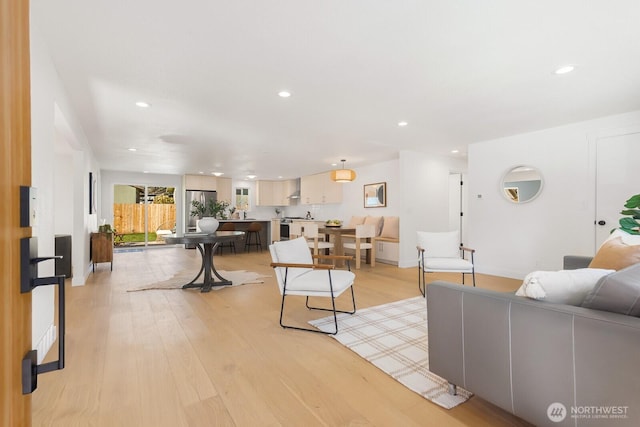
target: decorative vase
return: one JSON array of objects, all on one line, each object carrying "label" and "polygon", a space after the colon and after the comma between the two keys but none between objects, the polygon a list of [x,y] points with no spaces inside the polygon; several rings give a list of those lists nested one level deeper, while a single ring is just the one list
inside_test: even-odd
[{"label": "decorative vase", "polygon": [[217,219],[213,217],[204,217],[197,222],[197,228],[199,228],[201,232],[208,233],[212,233],[216,231],[219,227],[219,223]]}]

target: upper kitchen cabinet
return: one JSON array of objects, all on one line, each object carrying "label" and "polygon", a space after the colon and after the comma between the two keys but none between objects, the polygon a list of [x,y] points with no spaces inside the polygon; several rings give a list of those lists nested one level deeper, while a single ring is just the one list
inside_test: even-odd
[{"label": "upper kitchen cabinet", "polygon": [[231,205],[232,199],[232,179],[228,178],[216,177],[217,185],[217,201],[228,201]]},{"label": "upper kitchen cabinet", "polygon": [[332,181],[329,172],[301,177],[300,193],[301,203],[306,204],[321,204],[342,203],[342,184]]},{"label": "upper kitchen cabinet", "polygon": [[232,198],[232,179],[205,175],[185,175],[184,180],[185,190],[213,191],[217,191],[216,198],[219,201],[224,201],[231,202]]},{"label": "upper kitchen cabinet", "polygon": [[199,175],[185,175],[184,178],[185,186],[185,190],[213,191],[217,191],[217,179],[215,176]]},{"label": "upper kitchen cabinet", "polygon": [[296,190],[297,184],[296,180],[281,180],[277,181],[267,180],[258,180],[256,183],[256,206],[287,206],[291,205],[291,197]]}]

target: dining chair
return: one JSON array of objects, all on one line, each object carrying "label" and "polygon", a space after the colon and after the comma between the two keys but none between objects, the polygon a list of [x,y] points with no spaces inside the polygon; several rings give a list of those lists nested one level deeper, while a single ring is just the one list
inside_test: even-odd
[{"label": "dining chair", "polygon": [[[475,282],[474,249],[468,248],[461,245],[459,230],[445,232],[431,232],[417,231],[417,237],[418,243],[417,247],[418,253],[418,271],[419,275],[418,279],[419,289],[424,297],[426,288],[425,273],[451,272],[462,273],[462,283],[464,286],[465,274],[471,274],[474,288],[476,286]],[[465,256],[469,256],[468,260]]]},{"label": "dining chair", "polygon": [[[325,264],[315,264],[308,248],[308,243],[304,237],[300,237],[290,240],[275,242],[269,246],[272,261],[270,265],[274,268],[279,290],[282,297],[280,315],[280,324],[282,328],[294,329],[334,335],[338,332],[337,313],[355,314],[356,310],[355,297],[353,287],[355,274],[348,270],[337,270],[333,265]],[[335,332],[300,327],[284,323],[283,318],[285,307],[285,300],[287,296],[305,296],[305,306],[310,310],[331,311],[333,315]],[[352,309],[348,310],[337,310],[336,305],[336,298],[350,288]],[[322,297],[331,299],[331,308],[318,307],[309,305],[309,297]],[[317,258],[336,258],[336,256],[330,256],[318,255]],[[341,258],[350,258],[343,255]]]},{"label": "dining chair", "polygon": [[361,259],[361,250],[370,250],[370,263],[371,267],[375,267],[375,245],[373,240],[376,235],[376,230],[374,225],[370,224],[361,224],[356,226],[355,240],[352,242],[345,242],[342,246],[346,249],[355,250],[355,257],[356,269],[360,269]]},{"label": "dining chair", "polygon": [[[324,252],[334,248],[334,244],[323,240],[319,240],[318,224],[314,223],[292,223],[290,226],[290,236],[300,237],[301,236],[306,239],[308,247],[312,250],[314,255],[318,256],[321,249]],[[316,258],[315,262],[317,262]]]}]

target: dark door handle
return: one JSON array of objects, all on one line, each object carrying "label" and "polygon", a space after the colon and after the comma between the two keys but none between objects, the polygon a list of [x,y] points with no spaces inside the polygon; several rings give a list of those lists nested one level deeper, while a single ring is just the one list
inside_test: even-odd
[{"label": "dark door handle", "polygon": [[606,221],[602,220],[600,220],[596,223],[601,226],[602,226],[606,225]]}]

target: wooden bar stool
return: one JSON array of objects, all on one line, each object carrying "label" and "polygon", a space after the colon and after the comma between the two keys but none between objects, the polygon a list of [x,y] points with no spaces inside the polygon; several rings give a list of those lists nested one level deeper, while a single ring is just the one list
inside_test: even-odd
[{"label": "wooden bar stool", "polygon": [[249,224],[249,225],[246,231],[245,251],[250,252],[251,245],[257,248],[262,251],[261,239],[260,235],[262,230],[262,224],[257,222],[253,222]]}]

